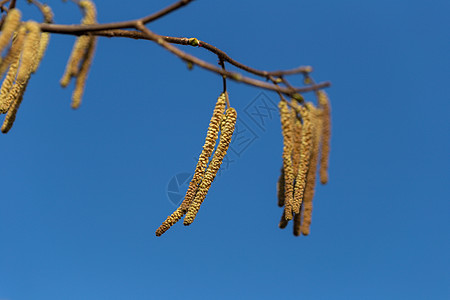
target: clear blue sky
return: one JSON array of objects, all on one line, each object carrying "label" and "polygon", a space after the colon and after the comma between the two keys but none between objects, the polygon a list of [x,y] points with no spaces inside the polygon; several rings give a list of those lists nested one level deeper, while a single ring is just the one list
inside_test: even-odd
[{"label": "clear blue sky", "polygon": [[[254,100],[263,97],[277,104],[277,94],[229,82],[230,100],[238,112],[240,125],[248,127],[251,139],[247,148],[230,155],[233,161],[215,181],[193,226],[178,224],[159,239],[153,232],[176,207],[168,198],[168,184],[175,175],[192,172],[205,135],[211,112],[222,85],[220,77],[196,67],[190,72],[180,60],[149,41],[100,38],[81,109],[74,111],[69,107],[72,87],[64,91],[58,84],[75,38],[52,35],[49,49],[38,72],[32,78],[12,131],[0,137],[1,178],[0,215],[0,300],[53,299],[450,299],[450,223],[449,219],[450,121],[450,56],[449,1],[355,1],[316,0],[312,1],[197,1],[149,27],[159,34],[200,38],[219,47],[238,60],[260,69],[272,70],[312,64],[316,81],[330,80],[334,85],[328,90],[332,103],[333,128],[329,184],[316,189],[311,236],[294,238],[291,227],[281,231],[277,226],[282,210],[276,206],[276,184],[281,163],[282,144],[278,114],[258,126],[248,113]],[[136,18],[168,5],[173,1],[97,1],[100,23]],[[74,4],[53,0],[56,23],[77,23],[80,14]],[[216,58],[200,48],[183,48],[215,64]],[[34,9],[23,8],[25,15],[37,19]],[[291,79],[299,85],[300,76]]]}]

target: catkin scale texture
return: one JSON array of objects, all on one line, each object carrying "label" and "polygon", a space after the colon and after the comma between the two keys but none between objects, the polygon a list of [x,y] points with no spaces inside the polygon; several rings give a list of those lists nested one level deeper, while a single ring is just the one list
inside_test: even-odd
[{"label": "catkin scale texture", "polygon": [[229,107],[226,111],[225,123],[221,129],[221,131],[219,143],[211,161],[207,169],[204,177],[199,187],[194,199],[190,205],[184,220],[184,225],[190,225],[194,220],[200,208],[200,206],[203,202],[214,179],[219,169],[230,144],[234,130],[237,118],[237,114],[235,108]]},{"label": "catkin scale texture", "polygon": [[310,232],[310,228],[312,217],[313,201],[315,189],[317,167],[318,163],[319,151],[320,138],[322,129],[321,111],[313,107],[312,104],[307,104],[311,112],[311,122],[313,131],[311,156],[309,170],[308,169],[303,205],[303,217],[301,227],[301,233],[304,235],[308,235]]},{"label": "catkin scale texture", "polygon": [[202,180],[208,164],[210,158],[214,150],[215,144],[219,134],[220,126],[225,110],[226,102],[226,97],[225,93],[222,93],[217,100],[209,125],[206,136],[204,145],[197,164],[195,170],[193,177],[190,183],[184,199],[182,203],[182,209],[186,211],[191,203],[197,191],[199,185]]},{"label": "catkin scale texture", "polygon": [[293,206],[294,213],[300,213],[300,209],[304,195],[304,192],[306,184],[306,176],[309,166],[312,144],[312,134],[311,113],[307,107],[303,106],[301,109],[301,116],[303,120],[301,150],[301,154],[299,166],[298,171],[295,182]]},{"label": "catkin scale texture", "polygon": [[16,31],[20,25],[21,16],[21,12],[17,9],[13,8],[8,13],[5,19],[0,35],[0,53],[8,46],[11,39]]},{"label": "catkin scale texture", "polygon": [[279,105],[283,139],[283,166],[285,178],[284,180],[285,184],[285,216],[287,220],[291,220],[293,216],[292,214],[293,194],[294,177],[292,159],[291,155],[293,147],[293,139],[292,120],[290,112],[287,103],[284,101],[280,101]]},{"label": "catkin scale texture", "polygon": [[326,184],[328,181],[328,169],[330,148],[331,128],[331,111],[329,99],[327,95],[324,91],[318,91],[317,94],[319,106],[323,111],[322,116],[322,126],[321,143],[320,166],[320,180],[322,184]]},{"label": "catkin scale texture", "polygon": [[2,133],[7,133],[11,128],[15,120],[17,111],[22,101],[24,93],[28,83],[37,56],[39,45],[41,31],[39,26],[36,22],[30,21],[25,24],[25,25],[28,32],[24,40],[22,55],[19,68],[18,68],[16,81],[9,92],[7,102],[11,103],[1,129]]},{"label": "catkin scale texture", "polygon": [[[19,29],[15,38],[13,41],[11,48],[6,57],[1,63],[0,68],[1,75],[3,75],[3,72],[9,67],[8,71],[2,83],[0,90],[0,113],[3,114],[7,112],[11,104],[11,101],[16,97],[10,97],[10,93],[14,83],[18,70],[20,63],[20,57],[22,52],[27,30],[25,25],[22,25]],[[15,92],[17,95],[17,86]]]},{"label": "catkin scale texture", "polygon": [[180,206],[178,209],[169,216],[167,218],[162,224],[155,232],[156,236],[160,236],[167,231],[167,230],[181,219],[185,213],[181,208]]}]

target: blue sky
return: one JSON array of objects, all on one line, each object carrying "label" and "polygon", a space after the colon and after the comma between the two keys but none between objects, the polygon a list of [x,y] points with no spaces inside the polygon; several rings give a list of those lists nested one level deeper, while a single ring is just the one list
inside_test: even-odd
[{"label": "blue sky", "polygon": [[[249,113],[262,98],[269,105],[278,101],[276,94],[229,81],[228,88],[231,102],[239,114],[238,125],[252,133],[247,147],[235,145],[235,153],[229,153],[231,162],[215,181],[193,225],[186,227],[179,223],[159,239],[153,232],[177,206],[168,198],[168,185],[175,176],[192,172],[201,149],[212,109],[222,87],[221,77],[196,67],[190,72],[182,61],[149,41],[100,38],[81,108],[74,112],[70,107],[71,87],[63,90],[58,84],[75,38],[53,35],[43,63],[31,80],[12,131],[0,137],[1,174],[0,223],[0,299],[298,299],[446,299],[450,298],[449,173],[450,58],[449,1],[276,1],[231,1],[219,6],[217,2],[199,0],[148,27],[159,34],[200,38],[219,47],[236,59],[256,68],[274,70],[312,64],[316,81],[330,80],[333,85],[327,90],[332,102],[332,135],[329,185],[317,186],[310,237],[293,237],[291,227],[281,231],[277,226],[282,210],[276,206],[276,184],[281,164],[282,142],[278,115],[265,118],[263,125]],[[132,6],[119,1],[97,1],[100,23],[136,18],[168,5],[172,1],[134,1]],[[73,4],[54,1],[56,23],[78,23],[80,14]],[[199,48],[182,48],[215,64],[216,57]],[[37,18],[35,11],[19,1],[26,18]],[[300,85],[301,77],[292,76],[292,82]]]}]

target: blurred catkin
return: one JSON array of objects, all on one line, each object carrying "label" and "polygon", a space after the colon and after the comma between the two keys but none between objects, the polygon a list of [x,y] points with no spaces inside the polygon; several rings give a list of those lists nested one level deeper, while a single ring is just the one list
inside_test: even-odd
[{"label": "blurred catkin", "polygon": [[[97,37],[90,35],[84,35],[77,38],[66,66],[65,71],[60,82],[61,86],[66,87],[70,82],[71,78],[76,77],[75,88],[72,97],[72,108],[76,109],[80,106],[85,87],[87,76],[93,59]],[[96,9],[93,2],[84,0],[78,3],[83,10],[84,14],[81,24],[84,25],[91,25],[97,23],[96,16]]]},{"label": "blurred catkin", "polygon": [[22,52],[27,30],[26,26],[24,23],[19,29],[13,40],[12,45],[5,58],[0,65],[0,77],[8,68],[8,71],[2,83],[0,90],[0,113],[3,114],[7,112],[11,104],[12,98],[8,97],[15,80],[20,63],[20,57]]},{"label": "blurred catkin", "polygon": [[301,232],[301,223],[302,219],[301,215],[302,211],[303,204],[301,208],[300,207],[300,212],[294,215],[293,235],[294,234],[296,236],[300,236]]},{"label": "blurred catkin", "polygon": [[18,68],[16,81],[11,88],[10,92],[9,92],[7,101],[10,105],[1,129],[2,133],[7,133],[11,128],[15,120],[17,111],[20,105],[32,71],[36,60],[39,47],[40,35],[41,34],[39,25],[36,22],[30,21],[25,23],[26,29],[28,31],[24,41],[22,55],[19,68]]},{"label": "blurred catkin", "polygon": [[321,109],[317,109],[310,103],[306,104],[310,110],[311,114],[311,121],[313,133],[312,142],[312,147],[309,170],[308,170],[305,190],[303,204],[303,217],[301,227],[301,231],[303,235],[308,235],[310,232],[310,228],[312,217],[313,201],[315,189],[316,180],[317,164],[318,166],[319,148],[320,140],[322,128],[322,113]]},{"label": "blurred catkin", "polygon": [[293,208],[294,213],[298,214],[300,212],[300,208],[304,195],[304,191],[306,184],[306,175],[309,167],[310,159],[312,144],[312,134],[311,113],[309,109],[304,105],[301,109],[301,115],[303,122],[302,130],[301,149],[301,154],[299,166],[295,181]]},{"label": "blurred catkin", "polygon": [[279,207],[283,207],[285,203],[285,178],[284,169],[282,166],[279,178],[277,184],[278,205]]},{"label": "blurred catkin", "polygon": [[331,111],[329,99],[327,95],[324,91],[320,90],[321,91],[317,91],[317,95],[319,106],[323,110],[322,117],[322,131],[320,145],[321,143],[320,166],[320,180],[322,184],[326,184],[328,181],[328,169],[330,148],[331,126]]},{"label": "blurred catkin", "polygon": [[204,200],[213,181],[219,169],[230,144],[234,130],[237,118],[236,110],[230,106],[226,111],[226,114],[224,124],[221,129],[220,138],[219,143],[211,161],[207,169],[204,177],[199,187],[194,199],[189,207],[184,220],[184,225],[190,225],[194,220],[199,210],[200,206]]},{"label": "blurred catkin", "polygon": [[16,31],[20,25],[21,17],[21,13],[18,9],[12,8],[8,13],[3,24],[0,34],[0,53],[8,46],[13,35]]}]

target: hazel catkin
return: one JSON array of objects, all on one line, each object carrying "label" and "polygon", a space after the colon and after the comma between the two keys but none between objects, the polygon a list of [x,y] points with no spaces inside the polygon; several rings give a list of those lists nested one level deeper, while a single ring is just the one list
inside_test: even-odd
[{"label": "hazel catkin", "polygon": [[280,101],[279,105],[283,139],[283,162],[285,190],[285,199],[284,203],[285,209],[285,217],[287,220],[291,220],[293,216],[292,214],[293,196],[294,177],[292,160],[293,138],[293,127],[292,120],[288,106],[285,101]]},{"label": "hazel catkin", "polygon": [[301,156],[297,175],[296,175],[294,192],[293,209],[294,213],[298,214],[300,212],[300,208],[304,195],[304,191],[306,184],[306,176],[309,166],[312,144],[312,133],[311,114],[310,110],[306,107],[302,105],[301,112],[301,116],[303,120],[302,132],[301,147]]},{"label": "hazel catkin", "polygon": [[[60,81],[61,87],[66,87],[70,82],[71,78],[76,77],[75,87],[72,96],[72,100],[71,107],[76,109],[80,106],[85,87],[87,76],[93,59],[97,37],[89,35],[84,35],[77,38],[66,66],[65,71]],[[91,1],[84,0],[79,2],[79,6],[83,9],[84,15],[82,21],[82,25],[89,25],[96,24],[96,9],[94,3]]]},{"label": "hazel catkin", "polygon": [[0,35],[0,53],[8,46],[11,39],[16,31],[20,25],[21,17],[21,13],[18,9],[14,8],[10,10],[9,10],[2,27]]},{"label": "hazel catkin", "polygon": [[310,162],[309,168],[307,173],[307,177],[305,190],[303,204],[303,214],[302,223],[300,228],[302,235],[308,235],[310,232],[310,228],[312,217],[313,201],[315,189],[316,179],[316,175],[318,162],[319,152],[319,146],[322,127],[321,110],[316,108],[310,103],[308,103],[307,106],[310,110],[311,114],[311,121],[313,133],[312,142],[312,146]]},{"label": "hazel catkin", "polygon": [[176,211],[175,211],[169,216],[166,219],[155,232],[156,236],[160,236],[168,230],[172,226],[176,223],[182,218],[184,214],[184,213],[180,206]]},{"label": "hazel catkin", "polygon": [[331,111],[329,99],[327,95],[324,91],[320,90],[321,91],[317,91],[317,95],[319,106],[323,110],[322,117],[322,125],[321,142],[320,140],[321,145],[320,164],[320,180],[322,184],[326,184],[328,181],[328,169],[330,148],[331,126]]},{"label": "hazel catkin", "polygon": [[194,199],[189,207],[184,220],[183,225],[190,225],[194,220],[200,208],[200,206],[204,200],[213,181],[219,169],[230,144],[234,130],[237,118],[236,110],[230,106],[226,111],[226,114],[224,124],[221,129],[221,132],[218,146],[208,167],[196,194]]},{"label": "hazel catkin", "polygon": [[7,112],[11,104],[12,98],[9,97],[10,90],[13,86],[17,73],[20,63],[20,56],[22,52],[27,30],[25,24],[20,27],[13,40],[12,45],[5,58],[0,64],[0,77],[8,68],[8,71],[2,83],[0,90],[0,113],[3,114]]},{"label": "hazel catkin", "polygon": [[37,56],[39,45],[41,31],[39,26],[36,22],[30,21],[25,24],[25,25],[28,32],[25,38],[22,51],[20,65],[18,69],[16,81],[13,85],[8,95],[7,103],[11,103],[1,128],[2,133],[7,133],[11,128],[15,120],[17,111],[22,101],[24,92],[27,86]]},{"label": "hazel catkin", "polygon": [[226,94],[222,93],[218,98],[210,121],[202,151],[199,157],[198,163],[197,163],[193,177],[190,183],[184,199],[180,207],[186,212],[193,199],[206,170],[209,160],[214,150],[215,145],[219,134],[220,126],[225,110],[226,102]]}]

